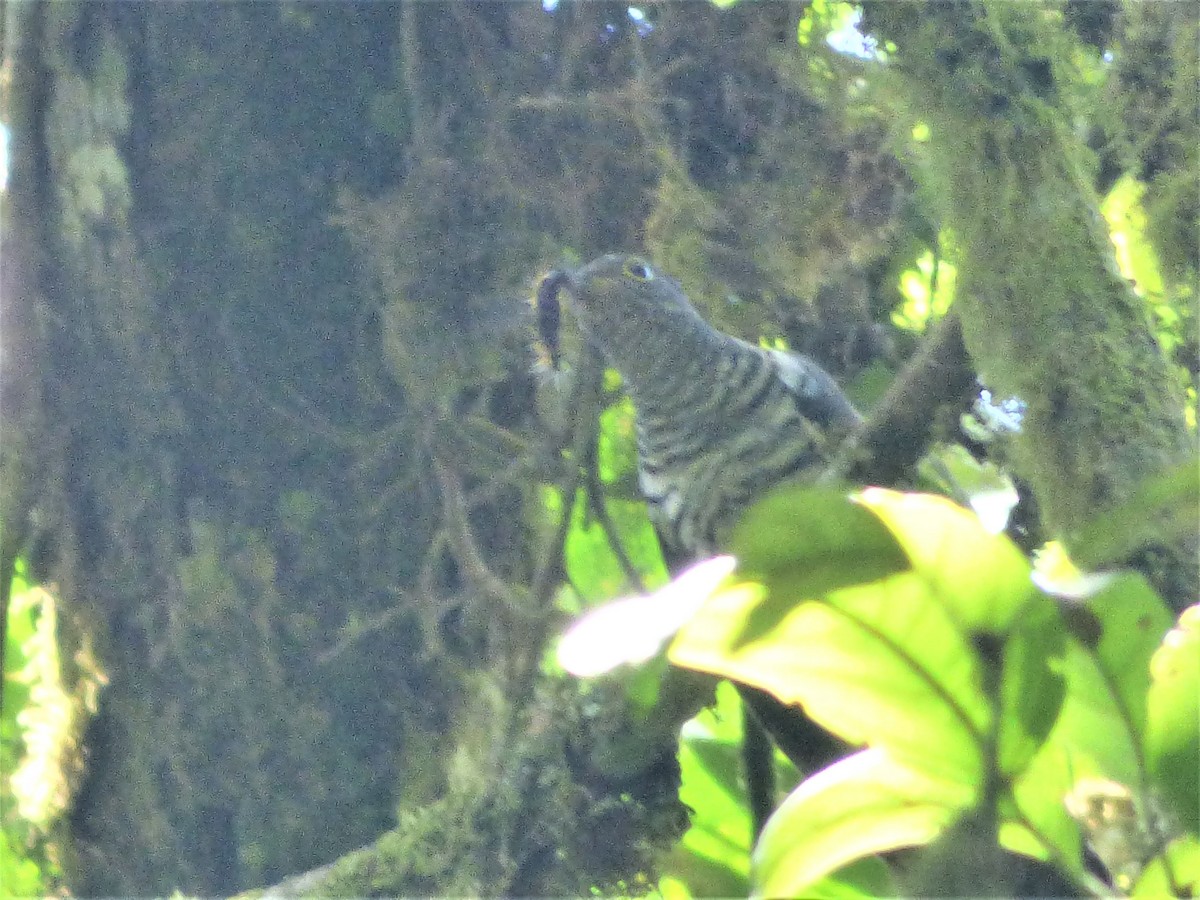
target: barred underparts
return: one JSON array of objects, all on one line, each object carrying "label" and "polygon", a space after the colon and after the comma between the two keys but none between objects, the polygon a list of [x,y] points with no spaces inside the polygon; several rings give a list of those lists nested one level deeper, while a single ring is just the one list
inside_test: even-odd
[{"label": "barred underparts", "polygon": [[639,257],[609,254],[574,271],[558,270],[547,274],[538,293],[539,309],[553,305],[556,316],[558,291],[566,290],[583,334],[621,375],[636,408],[640,488],[648,503],[652,519],[669,548],[696,557],[716,553],[723,535],[749,503],[781,481],[817,471],[838,437],[860,424],[861,418],[830,375],[811,360],[798,354],[757,347],[712,328],[694,309],[678,283]]}]

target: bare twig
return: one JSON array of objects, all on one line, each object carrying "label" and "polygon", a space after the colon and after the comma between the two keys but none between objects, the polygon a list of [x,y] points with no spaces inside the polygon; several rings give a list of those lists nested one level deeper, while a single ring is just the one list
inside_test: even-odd
[{"label": "bare twig", "polygon": [[626,578],[634,589],[641,594],[645,592],[645,585],[627,553],[609,513],[601,487],[593,453],[586,470],[586,474],[583,480],[588,506],[604,533],[608,543],[618,561]]},{"label": "bare twig", "polygon": [[440,459],[436,450],[430,443],[428,450],[431,466],[442,492],[443,504],[443,513],[446,519],[448,540],[457,561],[470,580],[487,593],[504,603],[510,610],[524,612],[527,608],[523,592],[493,572],[480,550],[469,521],[469,510],[462,486],[456,473]]}]

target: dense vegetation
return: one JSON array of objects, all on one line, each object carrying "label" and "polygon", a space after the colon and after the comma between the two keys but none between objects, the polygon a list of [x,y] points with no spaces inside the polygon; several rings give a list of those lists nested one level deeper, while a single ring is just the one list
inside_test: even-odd
[{"label": "dense vegetation", "polygon": [[[0,879],[13,894],[226,894],[281,882],[279,893],[334,895],[864,895],[1131,891],[1195,895],[1200,877],[1197,722],[1196,422],[1200,13],[1187,5],[1108,0],[963,4],[491,2],[163,4],[64,1],[5,5],[2,38],[10,171],[3,196],[0,568],[5,610]],[[746,519],[731,548],[739,562],[670,582],[633,482],[632,410],[616,379],[564,328],[561,372],[536,355],[527,297],[541,272],[613,249],[638,249],[681,280],[704,315],[727,332],[815,355],[868,413],[868,429],[828,473],[832,487],[774,495]],[[778,758],[779,806],[756,845],[738,768],[739,700],[714,674],[800,702],[821,726],[860,750],[809,779]],[[612,637],[589,640],[618,670],[578,680],[558,666],[555,639],[578,613],[621,594],[644,594]]]}]

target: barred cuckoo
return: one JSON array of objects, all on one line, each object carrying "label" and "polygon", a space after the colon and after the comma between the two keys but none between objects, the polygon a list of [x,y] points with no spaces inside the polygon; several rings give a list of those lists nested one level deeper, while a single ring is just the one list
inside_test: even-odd
[{"label": "barred cuckoo", "polygon": [[832,377],[811,360],[798,354],[758,347],[714,329],[696,311],[677,282],[639,257],[609,254],[573,272],[560,270],[548,274],[539,293],[539,313],[565,287],[583,334],[620,374],[636,409],[640,487],[669,555],[692,557],[710,556],[721,549],[722,536],[747,506],[781,481],[811,473],[822,465],[835,438],[853,429],[862,420]]},{"label": "barred cuckoo", "polygon": [[[566,289],[583,335],[621,375],[635,406],[639,460],[639,483],[669,561],[680,562],[719,553],[727,531],[752,502],[781,482],[817,471],[840,436],[855,428],[862,419],[830,375],[805,356],[758,347],[712,328],[689,302],[679,283],[639,257],[609,254],[573,271],[557,270],[547,275],[538,290],[538,320],[544,338],[553,338],[558,326],[558,291]],[[763,728],[802,769],[830,761],[832,740],[805,717],[758,690],[742,686],[741,693],[755,716],[747,718],[746,764],[755,816],[760,827],[773,806],[770,751]]]}]

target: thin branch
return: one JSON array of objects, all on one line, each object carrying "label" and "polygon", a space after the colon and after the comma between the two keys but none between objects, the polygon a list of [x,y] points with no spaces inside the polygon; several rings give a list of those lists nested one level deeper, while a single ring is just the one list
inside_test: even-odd
[{"label": "thin branch", "polygon": [[431,466],[441,489],[443,501],[443,512],[447,525],[448,540],[457,561],[470,580],[483,590],[506,605],[510,610],[522,612],[528,607],[521,591],[504,580],[491,569],[480,550],[469,521],[469,510],[462,486],[456,473],[440,459],[434,447],[430,445],[428,451]]},{"label": "thin branch", "polygon": [[848,481],[865,484],[896,484],[924,454],[935,432],[939,410],[945,407],[956,409],[964,407],[978,391],[976,376],[966,353],[957,316],[949,314],[935,326],[918,352],[900,373],[864,425],[844,440],[820,480],[824,482]]},{"label": "thin branch", "polygon": [[593,452],[593,459],[589,461],[583,481],[588,508],[595,517],[603,532],[626,578],[637,592],[645,593],[646,589],[642,580],[625,549],[607,508],[596,466]]}]

